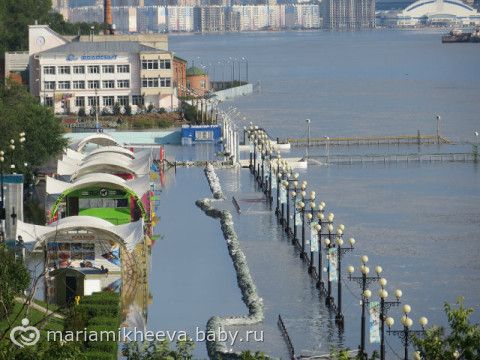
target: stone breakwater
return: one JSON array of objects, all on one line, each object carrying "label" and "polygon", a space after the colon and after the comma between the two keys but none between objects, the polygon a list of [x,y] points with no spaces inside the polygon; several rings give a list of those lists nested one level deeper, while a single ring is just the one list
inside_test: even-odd
[{"label": "stone breakwater", "polygon": [[[221,228],[226,241],[229,254],[233,262],[237,277],[237,282],[242,294],[242,299],[248,308],[249,314],[245,316],[241,316],[221,317],[215,316],[209,319],[207,323],[207,332],[216,334],[215,338],[218,339],[219,332],[226,326],[251,325],[261,322],[264,318],[263,303],[262,299],[259,297],[244,254],[240,247],[237,235],[235,231],[231,213],[226,210],[222,210],[215,208],[212,204],[215,200],[206,198],[196,201],[196,205],[205,212],[205,214],[211,217],[220,219]],[[217,341],[209,341],[207,344],[207,350],[210,358],[215,359],[241,359],[241,354],[237,352],[230,352],[225,343]],[[215,197],[215,191],[219,191],[223,195],[218,177],[215,173],[213,166],[209,166],[205,170],[212,192]]]},{"label": "stone breakwater", "polygon": [[209,185],[213,195],[214,199],[224,199],[224,195],[222,191],[221,185],[218,177],[212,164],[208,163],[206,167],[205,168],[205,173],[208,180]]}]

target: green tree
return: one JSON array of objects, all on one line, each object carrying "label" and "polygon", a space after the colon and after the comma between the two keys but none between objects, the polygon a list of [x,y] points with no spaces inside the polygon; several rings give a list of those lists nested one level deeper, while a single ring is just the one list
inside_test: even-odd
[{"label": "green tree", "polygon": [[[44,107],[32,96],[27,91],[25,87],[8,81],[7,86],[0,86],[0,127],[0,149],[5,150],[5,160],[7,163],[12,162],[16,164],[20,171],[25,172],[24,163],[27,163],[29,169],[42,165],[47,161],[62,151],[68,143],[63,136],[64,130],[59,120],[55,118],[50,108]],[[25,132],[26,141],[23,144],[19,143],[19,133]],[[9,145],[12,138],[15,143],[15,147],[14,151],[9,150]]]},{"label": "green tree", "polygon": [[3,319],[11,313],[14,305],[14,297],[22,294],[23,290],[25,290],[29,284],[30,278],[28,271],[21,260],[15,259],[14,252],[6,247],[4,244],[0,244],[0,284],[2,284],[0,287],[0,319]]},{"label": "green tree", "polygon": [[464,299],[461,297],[456,300],[456,306],[454,307],[447,303],[443,304],[450,328],[450,332],[447,336],[443,327],[434,326],[428,329],[424,337],[414,337],[414,342],[417,349],[424,359],[433,360],[454,360],[459,359],[472,360],[476,360],[480,359],[480,326],[477,324],[471,324],[469,319],[474,310],[473,308],[465,308],[463,303]]},{"label": "green tree", "polygon": [[125,115],[130,116],[132,115],[132,109],[131,105],[127,104],[126,106],[125,104]]},{"label": "green tree", "polygon": [[116,115],[120,115],[121,113],[121,106],[119,102],[115,102],[114,106],[113,107],[113,114]]}]

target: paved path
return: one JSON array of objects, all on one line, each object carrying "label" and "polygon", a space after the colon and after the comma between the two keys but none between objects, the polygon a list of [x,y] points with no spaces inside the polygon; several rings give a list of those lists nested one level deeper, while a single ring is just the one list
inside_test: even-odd
[{"label": "paved path", "polygon": [[[30,307],[38,311],[43,312],[47,315],[51,315],[56,318],[59,319],[64,319],[66,318],[62,315],[48,309],[34,302],[30,302]],[[23,304],[26,300],[26,299],[20,297],[16,297],[15,300],[16,301],[19,303]]]}]

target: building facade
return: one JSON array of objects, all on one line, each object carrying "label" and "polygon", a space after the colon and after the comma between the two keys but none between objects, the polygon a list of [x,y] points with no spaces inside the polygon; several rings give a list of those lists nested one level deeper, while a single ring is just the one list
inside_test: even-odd
[{"label": "building facade", "polygon": [[332,30],[352,30],[374,28],[375,26],[375,0],[324,0],[324,20],[323,22],[324,28]]},{"label": "building facade", "polygon": [[32,94],[40,98],[41,103],[53,107],[56,113],[77,113],[82,107],[87,112],[111,112],[116,103],[123,107],[130,105],[133,111],[152,105],[156,108],[175,109],[178,103],[173,86],[173,55],[167,51],[144,45],[137,41],[112,41],[68,42],[45,26],[31,26],[30,61],[30,89]]}]

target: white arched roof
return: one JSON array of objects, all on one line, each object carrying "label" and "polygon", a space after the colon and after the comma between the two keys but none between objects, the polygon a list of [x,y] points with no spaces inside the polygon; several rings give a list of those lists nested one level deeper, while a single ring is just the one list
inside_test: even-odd
[{"label": "white arched roof", "polygon": [[140,198],[150,189],[150,183],[149,176],[144,176],[131,180],[127,181],[115,175],[104,173],[93,173],[83,176],[72,183],[59,180],[46,176],[46,190],[47,194],[62,194],[68,190],[69,192],[90,186],[119,187],[135,194]]},{"label": "white arched roof", "polygon": [[109,135],[102,133],[95,133],[84,138],[73,144],[72,145],[73,150],[78,151],[76,152],[81,152],[86,145],[90,143],[96,144],[102,146],[112,146],[112,145],[116,146],[120,145],[114,138]]},{"label": "white arched roof", "polygon": [[418,0],[406,8],[401,12],[400,16],[405,16],[417,18],[428,16],[428,17],[440,15],[449,15],[459,17],[469,17],[478,15],[477,11],[460,0]]},{"label": "white arched roof", "polygon": [[50,239],[56,236],[57,232],[63,231],[88,230],[106,235],[111,239],[124,246],[129,252],[133,251],[136,245],[144,240],[144,223],[142,219],[122,225],[114,225],[107,221],[96,217],[88,216],[71,216],[50,224],[47,226],[36,225],[25,223],[19,220],[17,222],[15,239],[21,236],[27,249],[31,251],[37,246]]},{"label": "white arched roof", "polygon": [[119,146],[105,146],[100,148],[99,148],[92,151],[88,154],[87,154],[85,158],[88,158],[97,154],[106,152],[108,153],[112,153],[121,154],[127,156],[132,159],[134,159],[136,154],[129,150],[129,149]]},{"label": "white arched roof", "polygon": [[72,180],[85,174],[97,172],[104,172],[108,173],[112,172],[123,173],[129,173],[138,177],[149,173],[151,160],[151,152],[148,150],[137,153],[135,160],[125,154],[113,152],[98,152],[94,154],[86,156],[82,162],[75,159],[65,158],[65,157],[57,162],[57,173],[60,175],[72,175]]}]

